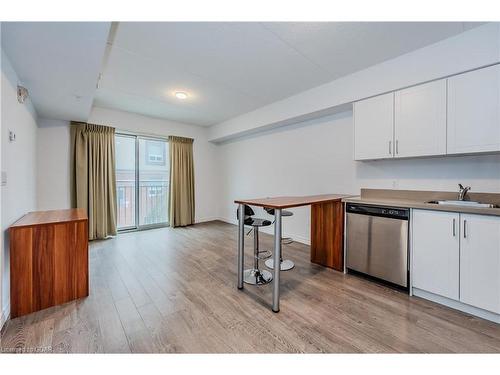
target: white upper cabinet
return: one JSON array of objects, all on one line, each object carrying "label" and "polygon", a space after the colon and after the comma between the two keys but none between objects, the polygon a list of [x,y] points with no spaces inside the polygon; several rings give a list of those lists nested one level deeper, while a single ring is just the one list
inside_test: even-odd
[{"label": "white upper cabinet", "polygon": [[361,160],[416,157],[491,152],[500,152],[500,64],[458,75],[371,98],[354,103],[354,160]]},{"label": "white upper cabinet", "polygon": [[461,214],[460,265],[460,301],[470,305],[484,309],[496,313],[500,313],[500,217],[476,215]]},{"label": "white upper cabinet", "polygon": [[413,210],[412,223],[412,269],[413,279],[412,286],[442,296],[456,300],[459,298],[459,213],[421,210]]},{"label": "white upper cabinet", "polygon": [[394,93],[390,93],[356,102],[354,104],[354,156],[355,160],[365,160],[387,158],[392,158],[394,151],[393,135],[394,123]]},{"label": "white upper cabinet", "polygon": [[447,134],[446,123],[446,81],[445,79],[424,84],[395,92],[395,157],[414,157],[423,156],[442,155],[446,154],[446,138]]},{"label": "white upper cabinet", "polygon": [[500,65],[489,67],[448,78],[448,109],[447,154],[454,154],[500,151]]}]

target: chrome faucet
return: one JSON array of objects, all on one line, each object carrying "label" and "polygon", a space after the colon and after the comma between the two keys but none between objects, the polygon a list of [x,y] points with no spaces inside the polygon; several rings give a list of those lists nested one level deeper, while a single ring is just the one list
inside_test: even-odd
[{"label": "chrome faucet", "polygon": [[458,184],[459,187],[458,200],[463,201],[464,201],[468,192],[471,188],[470,186],[465,187],[461,184]]}]

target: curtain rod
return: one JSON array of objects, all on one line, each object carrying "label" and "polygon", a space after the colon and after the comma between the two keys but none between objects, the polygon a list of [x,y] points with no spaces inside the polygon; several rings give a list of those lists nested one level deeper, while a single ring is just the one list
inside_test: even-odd
[{"label": "curtain rod", "polygon": [[[126,135],[139,136],[147,138],[148,137],[153,138],[157,138],[162,139],[168,141],[169,136],[175,136],[172,134],[166,135],[162,135],[154,133],[149,133],[137,132],[116,128],[115,129],[115,133]],[[71,121],[71,123],[75,124],[80,123],[86,123],[84,122]],[[177,137],[186,138],[190,138],[192,137],[178,136]],[[102,125],[105,126],[110,126],[108,125]],[[192,138],[193,140],[194,142],[194,138]]]},{"label": "curtain rod", "polygon": [[192,139],[194,144],[194,138],[182,136],[167,135],[169,136],[154,134],[156,133],[149,133],[135,132],[124,130],[120,130],[122,129],[115,128],[115,133],[119,134],[135,136],[147,138],[151,138],[162,139],[168,141],[170,136],[181,138]]}]

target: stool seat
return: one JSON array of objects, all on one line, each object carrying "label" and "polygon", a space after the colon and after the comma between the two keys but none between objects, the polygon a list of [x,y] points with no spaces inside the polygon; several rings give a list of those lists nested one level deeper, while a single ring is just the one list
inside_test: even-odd
[{"label": "stool seat", "polygon": [[269,220],[257,218],[249,217],[250,218],[246,218],[244,222],[247,226],[259,227],[263,227],[272,225],[272,222]]},{"label": "stool seat", "polygon": [[[275,210],[274,208],[264,207],[264,209],[269,215],[273,215],[274,217]],[[281,214],[282,217],[287,216],[293,216],[293,212],[285,210],[283,210],[282,209]]]}]

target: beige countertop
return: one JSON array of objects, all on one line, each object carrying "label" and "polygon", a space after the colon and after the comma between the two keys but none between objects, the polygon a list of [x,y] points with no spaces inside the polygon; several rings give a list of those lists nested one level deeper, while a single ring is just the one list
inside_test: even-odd
[{"label": "beige countertop", "polygon": [[[500,208],[482,208],[451,205],[439,205],[426,202],[437,200],[456,199],[456,192],[411,191],[397,190],[361,189],[361,196],[349,197],[343,198],[342,201],[348,203],[356,203],[383,206],[387,206],[403,208],[413,208],[433,210],[474,214],[489,215],[500,216]],[[470,193],[470,199],[479,201],[485,203],[499,204],[500,200],[500,194],[494,193]]]}]

